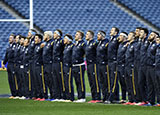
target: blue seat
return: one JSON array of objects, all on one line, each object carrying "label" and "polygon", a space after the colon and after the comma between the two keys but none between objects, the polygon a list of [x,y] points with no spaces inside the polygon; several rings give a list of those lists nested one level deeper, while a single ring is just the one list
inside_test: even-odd
[{"label": "blue seat", "polygon": [[[28,30],[29,29],[22,24],[23,23],[17,22],[0,22],[0,36],[1,34],[0,39],[0,50],[1,48],[0,52],[1,56],[0,54],[0,60],[3,60],[4,58],[5,53],[6,49],[7,45],[8,47],[8,42],[9,34],[13,33],[18,34],[16,33],[21,33],[25,35],[27,34]],[[0,14],[2,14],[0,18],[11,19],[16,19],[13,17],[7,12],[1,8],[0,9]]]},{"label": "blue seat", "polygon": [[136,0],[128,0],[130,1],[126,0],[117,0],[129,8],[134,11],[141,16],[145,18],[144,19],[148,20],[150,22],[156,26],[160,28],[159,24],[157,24],[157,20],[158,21],[160,22],[160,17],[159,13],[160,15],[160,10],[159,3],[157,0],[155,3],[155,0],[140,0],[142,1]]},{"label": "blue seat", "polygon": [[[116,6],[109,0],[35,0],[33,1],[34,9],[34,24],[44,31],[48,30],[52,30],[53,31],[58,28],[62,30],[64,34],[69,33],[73,36],[77,30],[81,30],[85,32],[87,32],[87,30],[92,30],[96,33],[100,30],[105,30],[103,31],[109,30],[112,26],[116,26],[120,28],[120,30],[128,32],[136,28],[136,26],[140,26],[145,27],[142,23],[138,21]],[[29,18],[29,0],[3,0],[9,5],[26,18]],[[10,30],[10,32],[5,32],[5,39],[7,43],[8,37],[8,33],[13,32],[17,32],[25,34],[27,34],[28,29],[23,25],[21,23],[17,23],[17,22],[12,25],[11,23],[3,23],[0,22],[0,26],[2,31],[0,31],[0,33],[6,30]],[[132,3],[126,1],[129,1],[127,0],[119,0],[125,3],[126,2],[132,6]],[[133,7],[137,9],[141,9],[140,5],[134,5]],[[148,14],[149,10],[148,9],[145,15],[146,16]],[[156,25],[158,22],[160,21],[156,21]],[[107,31],[107,35],[110,33]],[[4,38],[3,39],[0,37],[2,41]],[[142,11],[144,10],[140,10],[138,11]],[[13,18],[12,15],[11,18]],[[3,25],[2,27],[1,24]],[[12,29],[7,29],[10,28]]]}]

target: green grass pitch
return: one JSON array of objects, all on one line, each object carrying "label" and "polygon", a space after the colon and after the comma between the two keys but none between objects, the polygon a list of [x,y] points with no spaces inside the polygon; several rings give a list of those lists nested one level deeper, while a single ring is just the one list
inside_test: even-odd
[{"label": "green grass pitch", "polygon": [[[149,107],[131,106],[119,105],[115,104],[109,105],[105,105],[100,103],[96,104],[80,103],[75,103],[55,102],[50,102],[48,101],[42,102],[30,100],[16,100],[5,98],[0,98],[0,115],[45,115],[94,115],[92,114],[97,115],[160,115],[160,108],[158,107]],[[7,78],[7,73],[4,71],[0,71],[0,94],[8,94],[10,93]],[[86,75],[85,77],[86,87],[86,91],[90,93],[90,89],[88,83],[88,79]],[[89,101],[91,98],[92,97],[87,97],[87,101]]]}]

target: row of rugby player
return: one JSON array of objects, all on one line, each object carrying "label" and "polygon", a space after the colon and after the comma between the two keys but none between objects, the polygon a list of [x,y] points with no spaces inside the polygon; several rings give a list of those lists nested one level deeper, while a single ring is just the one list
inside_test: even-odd
[{"label": "row of rugby player", "polygon": [[[77,31],[75,35],[75,43],[73,43],[73,39],[71,35],[67,34],[62,39],[62,31],[58,29],[52,33],[52,31],[45,31],[44,36],[37,34],[35,30],[30,30],[27,37],[10,34],[9,41],[10,44],[6,51],[6,53],[2,67],[8,62],[7,68],[8,78],[12,96],[9,98],[32,99],[41,101],[48,100],[52,101],[77,102],[85,102],[85,82],[84,80],[85,66],[87,66],[87,74],[91,90],[92,100],[87,103],[97,103],[102,102],[106,104],[115,103],[122,103],[125,105],[143,105],[150,106],[155,105],[159,106],[160,100],[160,44],[160,38],[157,32],[152,31],[148,38],[148,29],[137,27],[135,31],[128,34],[124,32],[119,33],[119,28],[113,27],[110,32],[110,39],[107,39],[105,31],[99,31],[97,35],[97,41],[93,39],[94,37],[94,32],[90,30],[87,32],[85,38],[87,42],[83,41],[84,33],[81,31]],[[74,100],[73,79],[74,77],[78,94],[78,100]],[[122,90],[122,98],[119,102],[119,83]],[[128,92],[128,100],[126,103],[126,92]],[[50,99],[48,99],[48,88],[50,92]],[[85,65],[84,56],[87,60]],[[103,98],[101,101],[101,91]]]}]

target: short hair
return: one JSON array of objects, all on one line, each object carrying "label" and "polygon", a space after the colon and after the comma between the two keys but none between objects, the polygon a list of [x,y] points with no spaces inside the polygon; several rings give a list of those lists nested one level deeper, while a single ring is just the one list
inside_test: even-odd
[{"label": "short hair", "polygon": [[123,31],[120,33],[123,33],[127,35],[128,37],[128,33]]},{"label": "short hair", "polygon": [[160,36],[155,37],[158,38],[160,39]]},{"label": "short hair", "polygon": [[64,38],[66,36],[70,38],[72,40],[73,40],[72,36],[69,34],[65,34]]},{"label": "short hair", "polygon": [[28,31],[33,32],[35,32],[37,35],[37,31],[35,29],[31,29]]},{"label": "short hair", "polygon": [[94,32],[90,30],[88,30],[89,34],[90,32],[93,37],[94,37]]},{"label": "short hair", "polygon": [[80,33],[82,38],[84,37],[84,33],[82,31],[78,30],[79,31],[76,31]]},{"label": "short hair", "polygon": [[15,37],[16,39],[18,35],[19,36],[18,39],[21,39],[21,35],[19,34],[18,33]]},{"label": "short hair", "polygon": [[135,37],[135,33],[136,32],[132,31],[128,33],[133,33]]},{"label": "short hair", "polygon": [[40,34],[35,34],[35,36],[38,36],[39,40],[40,38],[42,42],[43,36]]},{"label": "short hair", "polygon": [[129,35],[125,32],[121,32],[120,35],[124,36],[126,39],[128,36]]},{"label": "short hair", "polygon": [[15,34],[11,33],[13,34],[10,34],[11,37],[12,35],[14,39],[16,37]]},{"label": "short hair", "polygon": [[117,27],[111,27],[116,29],[114,30],[118,33],[117,34],[119,33],[119,29]]},{"label": "short hair", "polygon": [[55,30],[58,31],[60,34],[61,37],[63,35],[62,30],[58,29]]},{"label": "short hair", "polygon": [[29,44],[30,40],[30,38],[29,40],[26,36],[25,41],[27,38]]},{"label": "short hair", "polygon": [[20,39],[23,38],[25,39],[26,37],[21,35],[20,38]]},{"label": "short hair", "polygon": [[49,35],[50,38],[54,37],[53,36],[53,35],[52,31],[46,31],[43,33]]},{"label": "short hair", "polygon": [[141,28],[141,30],[143,30],[146,34],[147,36],[148,34],[149,33],[147,28]]},{"label": "short hair", "polygon": [[30,39],[27,35],[26,39],[29,39],[30,41]]},{"label": "short hair", "polygon": [[154,33],[158,36],[159,36],[159,33],[155,31],[151,31]]},{"label": "short hair", "polygon": [[137,27],[136,29],[141,29],[139,30],[143,29],[141,27]]},{"label": "short hair", "polygon": [[104,31],[100,30],[99,32],[104,34],[106,37],[106,33]]}]

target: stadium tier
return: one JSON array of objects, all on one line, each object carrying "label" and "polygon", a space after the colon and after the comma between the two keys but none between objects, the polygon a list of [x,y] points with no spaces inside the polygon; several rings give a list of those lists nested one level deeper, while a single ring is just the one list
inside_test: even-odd
[{"label": "stadium tier", "polygon": [[[22,35],[26,35],[28,31],[28,28],[21,23],[19,22],[0,22],[0,50],[1,48],[0,53],[0,59],[1,61],[4,57],[4,53],[5,55],[6,48],[8,45],[8,38],[11,32],[12,33],[21,33]],[[0,8],[0,19],[15,19],[14,17],[4,10],[5,9]]]},{"label": "stadium tier", "polygon": [[160,27],[160,15],[159,17],[160,11],[160,6],[159,8],[160,1],[158,0],[118,0],[119,2],[123,4],[129,8],[134,11],[145,19],[152,23],[153,24],[157,27]]},{"label": "stadium tier", "polygon": [[[58,28],[62,29],[64,33],[69,33],[73,35],[74,35],[75,31],[78,30],[86,31],[90,29],[94,31],[103,30],[107,30],[111,28],[112,26],[116,26],[120,28],[120,30],[126,31],[128,32],[134,29],[138,26],[143,26],[144,28],[144,25],[142,24],[134,18],[130,16],[126,13],[120,9],[111,2],[108,0],[34,0],[34,23],[44,31],[47,30],[54,30]],[[29,5],[29,0],[5,0],[8,4],[25,17],[28,18],[29,13],[28,11]]]},{"label": "stadium tier", "polygon": [[0,36],[1,34],[0,39],[0,50],[1,48],[0,53],[0,59],[1,61],[4,57],[6,49],[8,45],[8,38],[11,33],[16,33],[14,34],[20,33],[22,35],[27,35],[28,29],[28,28],[21,23],[19,22],[0,22]]},{"label": "stadium tier", "polygon": [[[138,26],[145,27],[144,25],[134,18],[119,8],[111,2],[108,0],[34,0],[34,24],[44,31],[48,30],[52,30],[52,31],[58,28],[62,30],[63,30],[64,33],[68,33],[72,35],[74,35],[76,31],[77,30],[81,30],[85,32],[88,30],[93,30],[94,32],[98,32],[98,30],[103,30],[109,32],[110,28],[114,26],[118,27],[121,31],[125,31],[128,32],[133,30]],[[0,22],[0,34],[1,32],[0,40],[3,41],[0,45],[0,48],[3,48],[0,53],[1,53],[0,60],[2,60],[4,56],[4,48],[5,50],[4,44],[6,44],[7,38],[11,32],[18,33],[16,32],[26,35],[28,30],[23,24],[16,22],[18,23],[12,22]],[[29,18],[29,0],[4,0],[6,3],[16,10],[16,11],[27,19]],[[7,19],[14,18],[3,10],[0,12],[4,13],[9,16]]]},{"label": "stadium tier", "polygon": [[29,0],[4,0],[4,1],[18,12],[22,15],[26,17],[24,18],[27,18],[28,20],[29,16]]},{"label": "stadium tier", "polygon": [[11,16],[13,15],[11,15],[3,9],[0,7],[0,19],[15,19],[15,18]]}]

